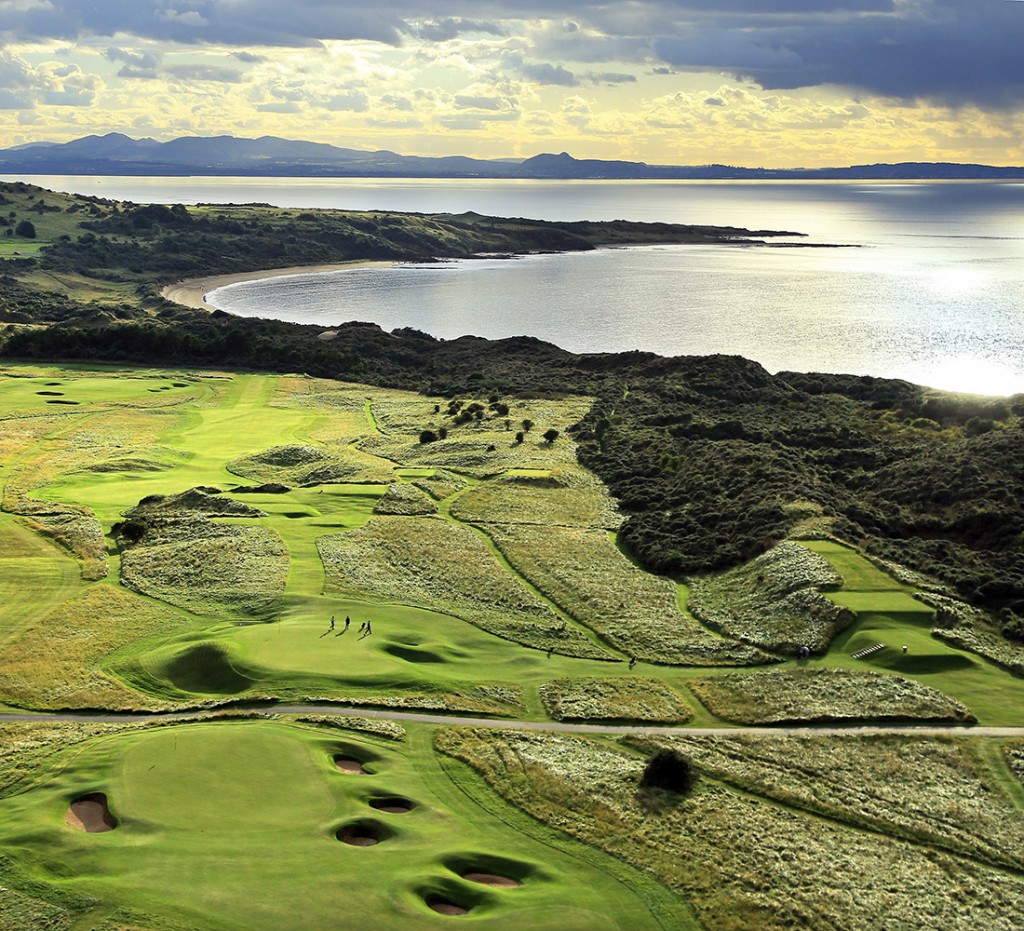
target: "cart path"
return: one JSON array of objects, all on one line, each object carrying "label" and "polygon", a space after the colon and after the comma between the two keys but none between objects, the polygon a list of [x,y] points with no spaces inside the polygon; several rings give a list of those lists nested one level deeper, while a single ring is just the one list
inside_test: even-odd
[{"label": "cart path", "polygon": [[945,736],[1024,737],[1024,726],[999,726],[916,724],[785,725],[773,726],[700,727],[616,724],[597,724],[496,719],[356,707],[324,703],[238,706],[163,713],[67,712],[0,712],[0,722],[81,722],[100,723],[157,722],[193,719],[204,715],[235,712],[301,716],[308,715],[344,716],[400,722],[497,729],[620,736],[645,735],[696,737],[762,736],[767,737],[816,736],[867,736],[896,735],[930,737]]}]

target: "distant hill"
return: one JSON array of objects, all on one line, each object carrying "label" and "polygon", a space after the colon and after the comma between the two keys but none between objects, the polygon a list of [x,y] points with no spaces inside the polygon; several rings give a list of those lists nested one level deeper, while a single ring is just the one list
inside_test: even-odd
[{"label": "distant hill", "polygon": [[912,180],[917,179],[1024,179],[1024,167],[997,167],[971,164],[912,162],[817,169],[778,169],[748,168],[716,164],[696,166],[651,165],[643,162],[575,158],[567,153],[543,153],[527,159],[484,160],[461,156],[439,157],[406,156],[386,150],[369,151],[269,136],[252,139],[229,136],[183,137],[163,143],[149,138],[133,139],[117,132],[100,136],[92,135],[61,144],[47,142],[31,143],[0,150],[0,173],[22,174],[266,176],[455,178],[712,180],[721,179],[811,180],[816,179]]}]

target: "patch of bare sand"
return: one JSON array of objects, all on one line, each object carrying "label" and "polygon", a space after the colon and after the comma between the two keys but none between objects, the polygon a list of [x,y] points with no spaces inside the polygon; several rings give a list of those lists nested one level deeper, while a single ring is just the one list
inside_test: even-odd
[{"label": "patch of bare sand", "polygon": [[462,878],[468,881],[497,888],[515,888],[520,886],[519,882],[512,878],[484,872],[468,872],[462,874]]},{"label": "patch of bare sand", "polygon": [[352,758],[336,756],[334,762],[338,770],[347,774],[356,774],[360,775],[368,773],[367,772],[360,761]]},{"label": "patch of bare sand", "polygon": [[118,825],[109,810],[107,799],[104,793],[90,793],[72,801],[65,815],[65,823],[78,830],[90,833],[103,833],[114,829]]},{"label": "patch of bare sand", "polygon": [[270,269],[222,275],[197,277],[184,280],[165,286],[160,294],[166,299],[185,306],[200,309],[216,309],[205,300],[206,295],[220,287],[252,280],[313,274],[318,274],[362,268],[379,267],[391,267],[397,263],[384,261],[351,261],[349,262]]}]

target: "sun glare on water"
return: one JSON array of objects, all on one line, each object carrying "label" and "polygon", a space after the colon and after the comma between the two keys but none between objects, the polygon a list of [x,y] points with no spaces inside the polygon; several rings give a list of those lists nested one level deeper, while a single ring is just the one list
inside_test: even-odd
[{"label": "sun glare on water", "polygon": [[1024,392],[1024,373],[1004,363],[983,357],[962,355],[944,357],[920,366],[916,371],[906,376],[913,382],[944,390],[982,395],[1003,396]]}]

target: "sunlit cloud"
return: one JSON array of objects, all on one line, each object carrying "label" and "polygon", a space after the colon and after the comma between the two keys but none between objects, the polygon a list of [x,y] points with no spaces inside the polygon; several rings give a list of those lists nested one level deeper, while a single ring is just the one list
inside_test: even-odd
[{"label": "sunlit cloud", "polygon": [[613,4],[603,0],[522,0],[513,7],[495,0],[393,0],[375,5],[337,0],[133,0],[0,0],[0,146],[143,126],[156,139],[191,133],[276,134],[360,147],[361,140],[411,154],[532,154],[549,147],[588,157],[636,157],[652,163],[718,162],[786,167],[910,160],[976,161],[1008,165],[1024,161],[1024,70],[1019,67],[1019,36],[1024,34],[1024,4],[1010,0],[636,0]]}]

